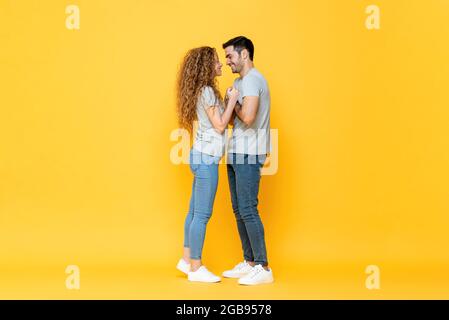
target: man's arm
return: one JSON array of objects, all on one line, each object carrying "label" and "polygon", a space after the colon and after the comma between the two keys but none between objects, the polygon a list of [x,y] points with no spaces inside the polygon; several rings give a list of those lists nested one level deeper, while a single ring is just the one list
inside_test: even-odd
[{"label": "man's arm", "polygon": [[243,99],[243,104],[241,107],[240,104],[236,105],[235,109],[235,113],[246,126],[251,126],[254,121],[255,121],[259,105],[259,97],[257,96],[245,96]]}]

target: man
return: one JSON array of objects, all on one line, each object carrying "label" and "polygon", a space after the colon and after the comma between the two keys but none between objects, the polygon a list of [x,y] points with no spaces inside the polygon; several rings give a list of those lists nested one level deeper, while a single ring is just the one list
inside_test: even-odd
[{"label": "man", "polygon": [[248,285],[254,285],[273,282],[273,274],[268,264],[263,225],[258,212],[258,196],[260,177],[260,171],[266,159],[267,153],[271,152],[271,147],[269,131],[270,127],[270,94],[266,80],[254,66],[253,60],[254,56],[254,45],[248,38],[240,36],[230,40],[223,44],[226,56],[227,65],[231,68],[233,73],[237,73],[241,76],[234,81],[234,86],[240,92],[239,103],[235,108],[235,114],[233,131],[228,148],[228,160],[227,169],[233,210],[236,218],[238,230],[242,245],[244,261],[238,264],[231,270],[223,272],[223,277],[239,278],[239,284]]}]

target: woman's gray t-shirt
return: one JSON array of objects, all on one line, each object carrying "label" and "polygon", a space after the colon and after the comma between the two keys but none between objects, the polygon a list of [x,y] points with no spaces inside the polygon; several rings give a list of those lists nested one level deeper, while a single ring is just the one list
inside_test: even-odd
[{"label": "woman's gray t-shirt", "polygon": [[224,111],[224,104],[215,94],[213,88],[209,86],[202,87],[201,93],[198,98],[197,107],[196,105],[197,112],[198,126],[193,147],[195,149],[201,152],[209,155],[221,157],[225,151],[226,131],[221,135],[213,126],[210,121],[206,112],[206,109],[212,106],[218,106],[221,115]]}]

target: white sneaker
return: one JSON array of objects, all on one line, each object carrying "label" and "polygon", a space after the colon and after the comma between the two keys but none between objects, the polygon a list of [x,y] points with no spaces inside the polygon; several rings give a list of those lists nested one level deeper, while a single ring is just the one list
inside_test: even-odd
[{"label": "white sneaker", "polygon": [[190,270],[190,264],[189,264],[182,258],[181,258],[178,263],[176,267],[176,268],[187,275]]},{"label": "white sneaker", "polygon": [[221,281],[221,278],[215,275],[211,272],[203,265],[197,270],[188,272],[188,279],[189,281],[200,282],[206,282],[210,283],[217,282]]},{"label": "white sneaker", "polygon": [[231,270],[228,270],[223,272],[223,276],[229,278],[240,278],[246,275],[252,271],[253,269],[253,267],[249,264],[245,261],[238,264]]},{"label": "white sneaker", "polygon": [[271,283],[274,281],[272,272],[271,267],[268,271],[263,268],[262,265],[259,264],[254,267],[252,271],[245,276],[239,279],[238,283],[244,285],[254,285],[267,283]]}]

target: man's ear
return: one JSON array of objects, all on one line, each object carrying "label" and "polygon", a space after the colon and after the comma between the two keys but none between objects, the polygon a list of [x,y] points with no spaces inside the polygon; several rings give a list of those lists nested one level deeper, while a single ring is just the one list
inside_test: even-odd
[{"label": "man's ear", "polygon": [[247,49],[243,49],[241,52],[242,59],[245,60],[249,57],[249,53]]}]

